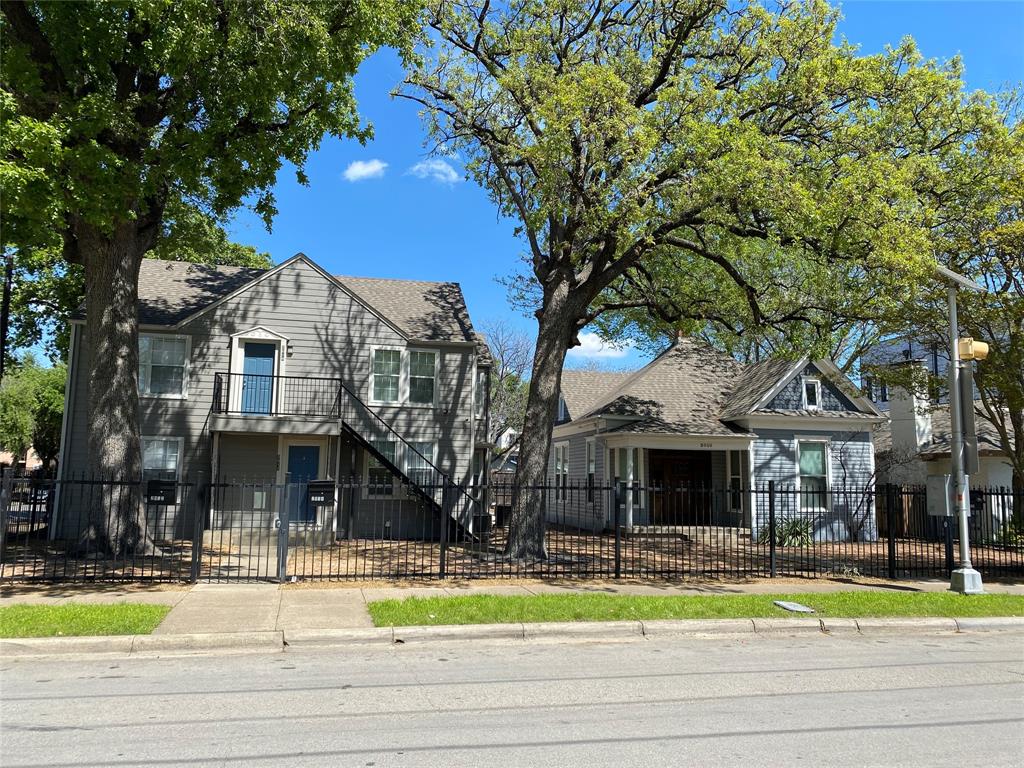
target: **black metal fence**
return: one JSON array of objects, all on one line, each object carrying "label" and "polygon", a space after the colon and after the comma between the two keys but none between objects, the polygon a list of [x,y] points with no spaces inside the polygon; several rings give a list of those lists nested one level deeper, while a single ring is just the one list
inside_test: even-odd
[{"label": "black metal fence", "polygon": [[[245,581],[419,579],[521,577],[606,578],[695,578],[856,575],[893,578],[946,576],[955,565],[959,537],[955,520],[929,515],[925,489],[888,486],[810,491],[772,485],[749,489],[711,489],[555,484],[525,489],[509,484],[474,487],[325,480],[301,483],[151,480],[133,483],[81,478],[54,480],[7,477],[0,488],[0,579],[7,581]],[[971,496],[970,541],[973,564],[985,577],[1024,576],[1024,499],[1007,489],[974,489]],[[515,513],[526,493],[540,499],[544,509],[543,552],[510,548]]]}]

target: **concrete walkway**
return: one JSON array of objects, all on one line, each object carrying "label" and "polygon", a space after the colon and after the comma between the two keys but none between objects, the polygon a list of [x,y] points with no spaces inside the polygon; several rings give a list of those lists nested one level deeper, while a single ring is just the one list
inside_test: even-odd
[{"label": "concrete walkway", "polygon": [[[647,583],[595,581],[559,582],[526,581],[514,583],[476,582],[455,582],[425,586],[364,586],[348,584],[210,584],[158,586],[94,586],[78,585],[6,587],[0,595],[0,607],[16,604],[110,603],[123,602],[159,603],[172,606],[172,610],[154,633],[159,635],[308,630],[333,630],[372,627],[366,603],[384,599],[481,594],[520,595],[571,593],[640,595],[676,595],[749,594],[846,591],[855,590],[946,591],[949,582],[939,580],[886,582],[878,580],[828,579],[777,579],[745,582],[651,582]],[[1024,594],[1024,583],[986,583],[989,593]]]}]

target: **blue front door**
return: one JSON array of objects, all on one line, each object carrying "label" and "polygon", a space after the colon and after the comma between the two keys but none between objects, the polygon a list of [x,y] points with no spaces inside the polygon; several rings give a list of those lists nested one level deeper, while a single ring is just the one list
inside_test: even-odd
[{"label": "blue front door", "polygon": [[277,350],[276,345],[264,343],[245,343],[244,348],[244,358],[242,384],[241,409],[243,413],[260,414],[270,414],[273,400],[273,382],[274,366]]},{"label": "blue front door", "polygon": [[315,521],[314,510],[308,499],[307,486],[308,482],[317,478],[320,460],[320,447],[315,445],[293,445],[288,447],[288,461],[287,466],[288,478],[289,518],[292,523],[306,523]]}]

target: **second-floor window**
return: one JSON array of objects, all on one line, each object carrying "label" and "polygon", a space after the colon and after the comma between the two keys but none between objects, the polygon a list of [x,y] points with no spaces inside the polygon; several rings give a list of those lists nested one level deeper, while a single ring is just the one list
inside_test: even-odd
[{"label": "second-floor window", "polygon": [[151,396],[180,397],[185,395],[187,358],[187,339],[183,337],[139,334],[139,393],[143,396]]},{"label": "second-floor window", "polygon": [[375,402],[398,402],[399,398],[401,371],[401,351],[390,349],[377,349],[373,351],[372,374],[372,397]]},{"label": "second-floor window", "polygon": [[410,350],[409,355],[409,402],[419,404],[434,404],[437,355],[432,351],[426,351]]}]

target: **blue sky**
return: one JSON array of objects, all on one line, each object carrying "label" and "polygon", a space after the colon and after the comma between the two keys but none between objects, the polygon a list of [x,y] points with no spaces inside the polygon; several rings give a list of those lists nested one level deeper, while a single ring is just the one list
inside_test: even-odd
[{"label": "blue sky", "polygon": [[[375,126],[375,138],[365,146],[328,138],[307,164],[309,187],[298,185],[291,170],[281,171],[276,190],[279,212],[270,234],[253,214],[241,210],[228,227],[236,241],[257,246],[279,261],[301,251],[336,274],[461,282],[475,325],[502,318],[533,334],[536,322],[512,310],[497,278],[511,273],[523,251],[509,220],[501,220],[485,193],[471,181],[464,181],[457,163],[454,174],[430,160],[424,147],[424,133],[414,104],[387,95],[403,76],[400,64],[391,52],[381,52],[365,63],[356,78],[356,90],[361,113]],[[876,52],[910,34],[925,56],[942,60],[958,54],[963,57],[968,88],[993,91],[1024,80],[1024,0],[848,0],[841,5],[845,17],[838,31],[867,54]],[[601,350],[588,343],[583,350],[614,366],[637,366],[644,358],[632,350]],[[579,349],[570,357],[578,362],[585,358]]]}]

